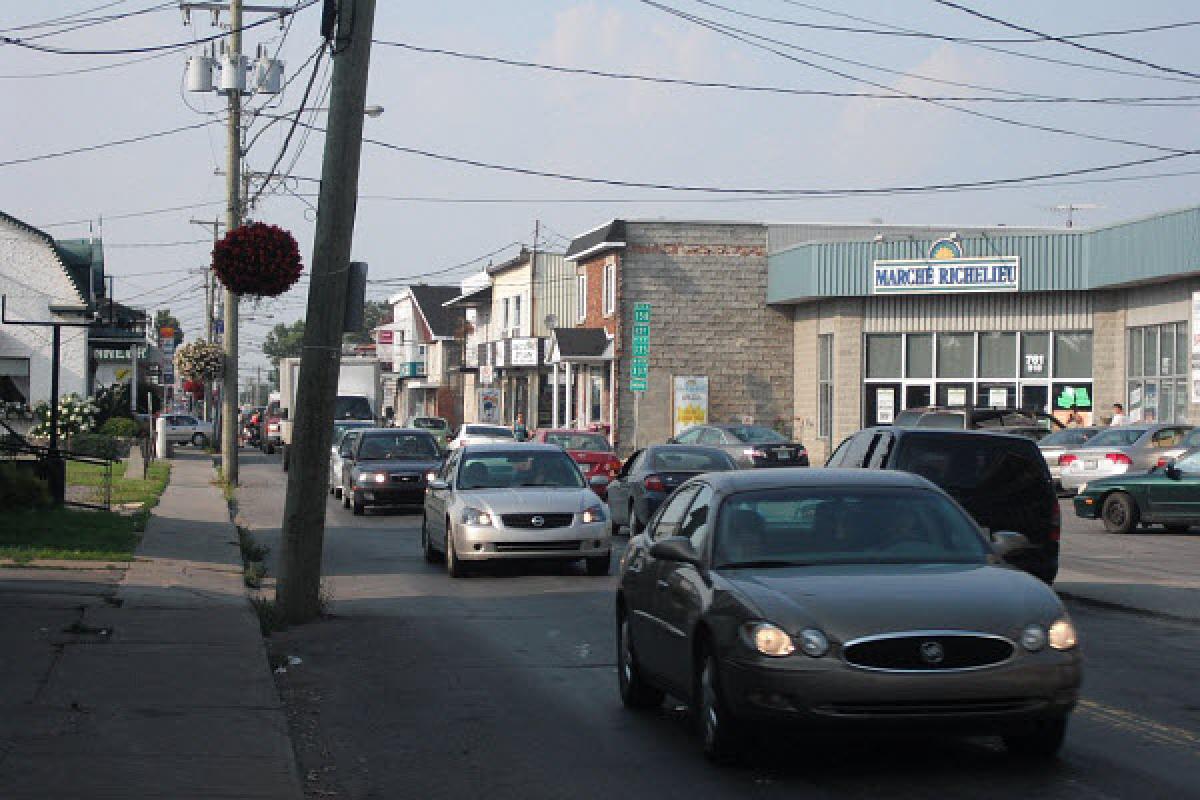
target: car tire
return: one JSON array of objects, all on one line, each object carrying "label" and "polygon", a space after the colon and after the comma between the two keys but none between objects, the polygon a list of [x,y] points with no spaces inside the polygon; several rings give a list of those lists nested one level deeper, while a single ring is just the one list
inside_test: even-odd
[{"label": "car tire", "polygon": [[453,533],[447,521],[447,531],[445,561],[448,576],[452,578],[462,578],[466,576],[467,572],[466,566],[457,556]]},{"label": "car tire", "polygon": [[692,706],[701,741],[702,750],[706,758],[717,763],[727,763],[735,761],[740,752],[739,746],[741,739],[737,722],[728,709],[720,684],[717,658],[710,645],[704,645],[701,649],[697,665]]},{"label": "car tire", "polygon": [[439,553],[432,547],[432,541],[428,529],[427,520],[423,519],[421,531],[421,542],[423,555],[426,562],[432,564],[438,563],[440,559]]},{"label": "car tire", "polygon": [[357,497],[353,497],[352,500],[352,514],[356,516],[361,516],[365,514],[366,506],[364,502]]},{"label": "car tire", "polygon": [[665,692],[647,683],[641,674],[630,637],[627,615],[622,612],[617,620],[617,639],[618,651],[617,660],[618,688],[621,699],[625,707],[632,709],[647,709],[660,707],[665,697]]},{"label": "car tire", "polygon": [[1107,497],[1103,504],[1101,514],[1105,528],[1109,533],[1122,534],[1127,534],[1131,532],[1137,527],[1139,516],[1137,505],[1131,496],[1124,492],[1114,492]]},{"label": "car tire", "polygon": [[598,577],[610,575],[611,571],[611,552],[602,556],[590,557],[584,559],[586,572],[588,576]]},{"label": "car tire", "polygon": [[192,445],[196,447],[205,447],[208,441],[206,436],[201,433],[197,433],[192,436],[191,441]]},{"label": "car tire", "polygon": [[1067,714],[1053,719],[1039,721],[1027,732],[1003,736],[1005,745],[1010,754],[1029,759],[1047,760],[1056,758],[1065,739],[1068,721]]}]

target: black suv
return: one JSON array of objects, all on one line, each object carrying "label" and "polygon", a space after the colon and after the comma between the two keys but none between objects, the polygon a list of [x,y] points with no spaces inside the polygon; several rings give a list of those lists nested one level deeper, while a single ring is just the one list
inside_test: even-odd
[{"label": "black suv", "polygon": [[1050,584],[1058,573],[1061,521],[1058,499],[1046,464],[1035,442],[1028,437],[984,432],[877,427],[865,429],[843,441],[827,462],[827,467],[905,470],[923,476],[950,494],[987,531],[1014,531],[1025,535],[1035,549],[1011,555],[1008,561]]},{"label": "black suv", "polygon": [[1037,440],[1055,431],[1063,429],[1064,425],[1056,418],[1042,411],[986,408],[943,407],[933,406],[905,409],[896,415],[894,426],[905,428],[929,428],[953,430],[986,430],[991,432],[1016,434]]}]

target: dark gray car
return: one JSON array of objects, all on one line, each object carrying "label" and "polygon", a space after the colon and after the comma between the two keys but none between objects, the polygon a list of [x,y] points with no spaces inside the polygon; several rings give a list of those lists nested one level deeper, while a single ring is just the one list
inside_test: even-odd
[{"label": "dark gray car", "polygon": [[618,687],[627,707],[656,707],[667,693],[689,700],[708,756],[721,759],[734,753],[750,726],[760,724],[856,728],[891,725],[904,736],[919,735],[924,728],[1003,736],[1010,751],[1049,758],[1060,749],[1081,680],[1081,662],[1074,627],[1056,593],[1035,578],[1005,565],[1003,557],[1027,544],[1020,534],[999,531],[986,538],[971,518],[940,489],[919,476],[899,471],[825,470],[750,470],[703,475],[680,486],[623,556],[616,605]]},{"label": "dark gray car", "polygon": [[729,424],[725,425],[700,425],[689,428],[670,440],[671,443],[707,446],[722,449],[741,467],[809,467],[809,458],[807,450],[801,442],[793,441],[771,428],[752,424]]},{"label": "dark gray car", "polygon": [[354,514],[362,515],[368,507],[391,506],[423,506],[428,474],[441,468],[443,461],[437,442],[429,432],[424,430],[387,428],[363,430],[355,439],[346,434],[339,454],[342,461],[343,507],[352,508]]},{"label": "dark gray car", "polygon": [[702,473],[737,469],[737,465],[729,455],[716,448],[670,444],[653,446],[634,452],[607,487],[607,499],[615,531],[627,526],[634,537],[640,533],[645,524],[674,489],[688,479]]}]

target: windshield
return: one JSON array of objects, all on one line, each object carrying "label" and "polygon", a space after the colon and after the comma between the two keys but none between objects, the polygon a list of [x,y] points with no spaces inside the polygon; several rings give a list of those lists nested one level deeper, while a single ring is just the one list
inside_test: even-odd
[{"label": "windshield", "polygon": [[576,464],[564,452],[493,452],[465,457],[459,472],[458,488],[462,490],[524,487],[584,488],[583,479]]},{"label": "windshield", "polygon": [[362,396],[337,396],[335,402],[334,419],[343,420],[373,420],[373,414],[367,398]]},{"label": "windshield", "polygon": [[607,439],[600,434],[588,433],[562,433],[552,432],[545,435],[546,443],[557,445],[567,450],[611,452],[612,448]]},{"label": "windshield", "polygon": [[448,426],[447,421],[441,418],[427,417],[415,417],[411,423],[411,427],[439,431],[446,430]]},{"label": "windshield", "polygon": [[1077,446],[1082,444],[1097,435],[1098,431],[1091,429],[1065,429],[1049,434],[1040,440],[1040,444],[1044,446]]},{"label": "windshield", "polygon": [[349,430],[354,429],[359,429],[370,426],[360,424],[350,423],[335,423],[333,430],[333,436],[332,440],[335,444],[341,441],[341,437]]},{"label": "windshield", "polygon": [[1100,433],[1085,443],[1089,447],[1122,446],[1129,446],[1135,444],[1148,430],[1143,428],[1125,428],[1111,428]]},{"label": "windshield", "polygon": [[715,451],[702,448],[672,447],[653,450],[649,460],[649,468],[658,472],[702,472],[730,470],[736,468],[730,458],[721,451]]},{"label": "windshield", "polygon": [[725,429],[741,442],[752,443],[785,443],[789,440],[772,429],[760,426],[742,426]]},{"label": "windshield", "polygon": [[985,563],[988,550],[975,525],[958,507],[939,493],[922,489],[894,488],[835,489],[785,488],[734,494],[721,505],[714,546],[715,567],[853,564],[902,564]]},{"label": "windshield", "polygon": [[358,461],[379,460],[437,460],[440,456],[439,450],[433,438],[427,434],[407,433],[375,433],[364,436],[359,446]]},{"label": "windshield", "polygon": [[506,438],[511,439],[515,438],[512,430],[508,428],[499,426],[475,425],[468,425],[464,427],[466,435],[471,436],[475,436],[501,438]]}]

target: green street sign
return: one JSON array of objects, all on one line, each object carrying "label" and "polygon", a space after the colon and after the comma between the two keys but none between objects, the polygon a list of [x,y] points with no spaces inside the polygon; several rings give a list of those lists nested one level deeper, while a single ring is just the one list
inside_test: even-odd
[{"label": "green street sign", "polygon": [[649,370],[648,364],[651,312],[652,304],[643,302],[634,304],[634,323],[632,331],[630,379],[630,390],[636,392],[643,392],[647,390]]}]

